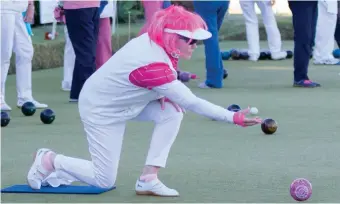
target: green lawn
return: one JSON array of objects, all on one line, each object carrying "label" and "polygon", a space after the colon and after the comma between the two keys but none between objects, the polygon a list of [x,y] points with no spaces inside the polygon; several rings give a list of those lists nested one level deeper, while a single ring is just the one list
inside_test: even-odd
[{"label": "green lawn", "polygon": [[[289,185],[297,176],[309,179],[313,185],[313,196],[308,202],[338,202],[340,198],[339,156],[340,152],[340,144],[339,131],[340,127],[339,108],[340,69],[335,66],[310,66],[310,77],[321,83],[323,87],[316,89],[292,88],[292,59],[277,62],[271,61],[250,62],[244,61],[227,61],[223,64],[229,69],[229,77],[225,82],[224,88],[219,90],[199,90],[194,81],[187,84],[197,95],[225,107],[232,103],[237,103],[244,107],[248,105],[257,106],[261,117],[270,117],[278,121],[279,127],[275,135],[267,136],[262,133],[260,126],[243,128],[210,120],[192,113],[187,113],[176,141],[169,156],[167,168],[161,171],[160,178],[165,184],[178,190],[182,195],[178,198],[139,197],[134,194],[134,184],[143,167],[153,127],[151,123],[129,123],[126,133],[117,182],[117,190],[95,196],[73,195],[2,194],[2,202],[51,202],[55,203],[104,202],[216,202],[252,202],[263,203],[294,202],[289,194]],[[37,100],[48,103],[58,116],[52,125],[43,125],[39,119],[40,110],[33,117],[24,117],[19,109],[14,108],[11,114],[12,119],[8,127],[2,128],[2,187],[26,182],[26,175],[31,163],[33,152],[40,147],[47,147],[66,155],[84,158],[89,158],[86,141],[79,118],[76,105],[68,103],[68,93],[60,91],[60,85],[63,69],[57,68],[33,73],[34,96]],[[191,61],[181,61],[182,69],[195,72],[204,80],[204,53],[200,46]],[[15,75],[8,77],[6,91],[8,103],[14,107],[16,103]],[[226,42],[220,45],[225,49],[246,47],[246,42]],[[292,42],[285,42],[285,48],[293,48]],[[267,47],[264,41],[262,46]]]}]

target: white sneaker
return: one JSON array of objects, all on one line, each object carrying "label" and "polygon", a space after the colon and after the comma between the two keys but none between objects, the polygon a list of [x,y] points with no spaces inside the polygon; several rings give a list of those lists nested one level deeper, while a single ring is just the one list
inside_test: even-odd
[{"label": "white sneaker", "polygon": [[46,104],[41,103],[33,99],[32,100],[22,99],[18,99],[17,106],[19,108],[21,108],[22,107],[24,103],[29,101],[33,103],[37,109],[41,109],[46,108],[49,106]]},{"label": "white sneaker", "polygon": [[43,167],[42,163],[42,159],[45,154],[51,150],[43,148],[37,151],[32,165],[28,173],[27,178],[28,185],[33,189],[40,189],[43,181],[52,172],[50,172]]},{"label": "white sneaker", "polygon": [[287,52],[281,51],[282,52],[271,53],[271,59],[274,60],[281,60],[286,58],[287,56]]},{"label": "white sneaker", "polygon": [[179,195],[179,194],[176,190],[168,188],[168,187],[163,184],[160,180],[156,179],[149,182],[143,182],[139,180],[138,179],[135,186],[136,194],[139,195],[149,195],[153,196],[172,197],[178,197]]},{"label": "white sneaker", "polygon": [[250,61],[254,61],[254,62],[258,61],[259,57],[259,55],[253,54],[249,55],[248,61],[249,60]]},{"label": "white sneaker", "polygon": [[335,58],[331,59],[321,60],[314,60],[313,64],[314,63],[316,65],[340,65],[340,60]]},{"label": "white sneaker", "polygon": [[69,102],[72,103],[78,103],[78,99],[71,99],[70,97]]},{"label": "white sneaker", "polygon": [[203,83],[198,84],[198,87],[204,89],[211,89],[211,87],[207,86],[205,82],[201,82]]},{"label": "white sneaker", "polygon": [[12,109],[6,102],[2,102],[1,105],[1,111],[11,111]]},{"label": "white sneaker", "polygon": [[64,91],[71,91],[71,83],[69,82],[63,81],[62,84],[61,89]]}]

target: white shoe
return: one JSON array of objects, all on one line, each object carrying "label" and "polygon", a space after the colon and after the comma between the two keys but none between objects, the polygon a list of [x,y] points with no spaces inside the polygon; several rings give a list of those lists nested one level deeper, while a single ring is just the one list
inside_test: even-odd
[{"label": "white shoe", "polygon": [[71,99],[70,97],[69,102],[72,103],[78,103],[78,99]]},{"label": "white shoe", "polygon": [[281,60],[286,58],[287,56],[287,52],[281,51],[282,52],[271,53],[271,59],[274,60]]},{"label": "white shoe", "polygon": [[250,54],[248,60],[250,61],[254,61],[254,62],[258,61],[259,57],[259,55],[254,54]]},{"label": "white shoe", "polygon": [[13,109],[5,102],[1,102],[1,111],[10,111]]},{"label": "white shoe", "polygon": [[168,187],[163,184],[160,180],[156,179],[149,182],[143,182],[139,180],[138,179],[135,186],[136,194],[139,195],[149,195],[153,196],[172,197],[178,197],[179,195],[179,194],[176,190],[168,188]]},{"label": "white shoe", "polygon": [[340,60],[335,58],[331,59],[321,60],[314,60],[313,64],[314,63],[316,65],[340,65]]},{"label": "white shoe", "polygon": [[41,149],[39,149],[36,153],[35,158],[31,167],[28,173],[27,178],[28,185],[33,189],[40,189],[43,181],[48,176],[52,173],[45,169],[42,164],[42,159],[45,154],[51,150],[43,148]]},{"label": "white shoe", "polygon": [[64,91],[71,91],[71,83],[69,82],[63,81],[62,84],[61,89]]},{"label": "white shoe", "polygon": [[33,99],[32,100],[22,99],[18,99],[17,106],[19,108],[21,108],[22,107],[24,103],[29,101],[33,103],[37,109],[41,109],[46,108],[49,106],[46,104],[41,103]]},{"label": "white shoe", "polygon": [[198,84],[198,87],[204,89],[211,89],[211,87],[207,86],[205,82],[201,82],[203,83]]}]

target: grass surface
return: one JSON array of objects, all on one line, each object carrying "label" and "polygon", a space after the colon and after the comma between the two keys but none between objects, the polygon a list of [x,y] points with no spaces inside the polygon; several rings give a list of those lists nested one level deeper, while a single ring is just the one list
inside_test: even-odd
[{"label": "grass surface", "polygon": [[[230,74],[222,90],[201,90],[196,87],[196,82],[191,82],[187,85],[199,96],[225,107],[232,103],[237,103],[244,107],[251,105],[258,107],[260,117],[271,117],[279,123],[277,134],[265,137],[259,126],[244,129],[229,124],[213,121],[191,113],[187,113],[176,141],[169,156],[167,169],[161,170],[160,177],[165,184],[176,189],[182,194],[180,198],[139,197],[134,194],[134,184],[143,167],[153,127],[152,123],[129,123],[125,137],[118,175],[116,190],[98,196],[67,195],[2,194],[2,202],[59,202],[69,202],[73,203],[86,202],[154,202],[253,202],[264,203],[293,202],[288,190],[291,182],[298,177],[308,178],[313,183],[313,196],[308,202],[338,202],[340,198],[339,158],[340,150],[339,132],[340,128],[339,111],[339,68],[335,66],[310,66],[310,77],[321,83],[323,87],[316,89],[292,88],[292,60],[277,61],[261,61],[256,63],[245,61],[228,61],[224,63]],[[26,175],[31,163],[34,150],[41,147],[47,147],[66,155],[84,158],[89,158],[86,141],[79,118],[76,105],[67,103],[68,93],[60,91],[60,84],[62,77],[62,68],[33,72],[34,95],[37,100],[48,103],[58,116],[52,125],[43,125],[39,119],[40,110],[33,117],[24,117],[19,109],[14,108],[11,114],[12,120],[8,127],[2,129],[2,187],[26,182]],[[199,47],[191,61],[181,61],[182,69],[195,72],[204,79],[204,56],[202,47]],[[16,103],[15,76],[9,76],[6,91],[8,103],[14,107]],[[246,42],[226,42],[220,45],[225,49],[246,47]],[[285,42],[286,48],[292,48],[292,42]],[[264,49],[267,44],[263,42]]]}]

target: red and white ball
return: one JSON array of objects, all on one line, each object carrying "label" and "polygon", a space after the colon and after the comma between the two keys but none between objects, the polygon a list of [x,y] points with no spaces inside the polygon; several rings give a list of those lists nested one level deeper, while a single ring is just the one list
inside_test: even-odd
[{"label": "red and white ball", "polygon": [[302,178],[298,178],[293,181],[290,186],[290,193],[294,200],[295,199],[297,201],[305,201],[309,199],[311,197],[312,193],[312,184],[306,179]]}]

